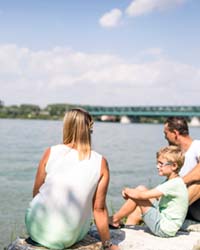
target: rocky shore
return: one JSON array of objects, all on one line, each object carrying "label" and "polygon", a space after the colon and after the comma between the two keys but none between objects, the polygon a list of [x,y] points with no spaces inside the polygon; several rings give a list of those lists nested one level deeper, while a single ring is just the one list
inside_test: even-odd
[{"label": "rocky shore", "polygon": [[[121,250],[200,250],[200,224],[186,223],[183,227],[177,234],[175,237],[167,238],[162,238],[152,235],[146,226],[131,226],[126,228],[114,230],[110,230],[113,243],[119,245]],[[93,227],[88,235],[80,242],[76,244],[69,249],[84,250],[95,250],[100,249],[101,244],[98,237],[98,233],[95,226]],[[13,243],[8,246],[7,250],[42,250],[47,249],[42,247],[35,247],[31,245],[26,243],[25,239],[21,239],[17,238]]]}]

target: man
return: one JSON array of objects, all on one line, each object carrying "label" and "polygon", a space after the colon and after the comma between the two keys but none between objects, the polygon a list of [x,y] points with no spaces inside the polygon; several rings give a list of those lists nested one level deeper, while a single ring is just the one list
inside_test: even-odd
[{"label": "man", "polygon": [[195,220],[200,221],[200,140],[194,140],[190,137],[189,132],[188,125],[186,119],[179,117],[169,117],[166,121],[164,125],[164,131],[165,137],[169,144],[179,146],[185,153],[185,161],[183,166],[180,172],[180,175],[183,179],[188,188],[189,200],[188,218]]}]

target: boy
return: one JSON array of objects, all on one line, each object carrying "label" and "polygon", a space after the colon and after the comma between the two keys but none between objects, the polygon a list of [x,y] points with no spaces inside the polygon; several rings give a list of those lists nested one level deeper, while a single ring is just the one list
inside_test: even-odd
[{"label": "boy", "polygon": [[149,190],[143,186],[139,186],[134,189],[129,188],[125,188],[122,192],[122,196],[127,200],[120,210],[113,215],[110,219],[110,223],[111,227],[119,227],[121,219],[126,216],[130,214],[135,210],[137,206],[140,208],[142,214],[142,218],[145,223],[154,235],[161,237],[170,237],[175,236],[177,232],[181,227],[186,215],[188,207],[188,194],[187,189],[183,181],[179,176],[179,172],[184,162],[184,156],[181,150],[176,146],[169,146],[161,149],[157,154],[157,164],[158,174],[161,176],[166,176],[166,181],[154,188]]}]

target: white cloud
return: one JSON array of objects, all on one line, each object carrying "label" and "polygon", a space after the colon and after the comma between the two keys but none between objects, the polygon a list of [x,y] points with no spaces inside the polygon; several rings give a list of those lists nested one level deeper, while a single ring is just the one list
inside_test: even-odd
[{"label": "white cloud", "polygon": [[130,16],[138,16],[158,10],[158,11],[162,11],[178,5],[182,4],[187,0],[134,0],[128,7],[126,10],[126,13]]},{"label": "white cloud", "polygon": [[100,18],[99,22],[102,27],[108,27],[106,28],[117,27],[119,25],[122,17],[122,11],[116,8],[116,9],[111,10],[111,11],[106,13]]},{"label": "white cloud", "polygon": [[[164,11],[169,9],[183,4],[189,0],[133,0],[130,4],[126,9],[124,13],[129,16],[131,17],[135,17],[150,13],[154,11]],[[116,8],[106,13],[100,18],[99,22],[101,26],[107,28],[111,28],[119,26],[122,22],[123,15],[123,11],[117,8]]]},{"label": "white cloud", "polygon": [[[70,49],[60,47],[47,51],[33,51],[27,48],[20,48],[15,45],[0,45],[0,85],[1,93],[0,98],[6,104],[11,103],[16,104],[25,103],[34,103],[44,105],[51,103],[67,102],[85,104],[116,105],[152,105],[157,104],[161,105],[190,104],[197,105],[199,99],[197,95],[200,90],[200,69],[191,65],[181,63],[166,59],[161,56],[152,60],[146,59],[139,63],[128,63],[124,59],[114,55],[104,54],[90,54],[74,51]],[[153,53],[159,53],[159,48],[148,50]]]}]

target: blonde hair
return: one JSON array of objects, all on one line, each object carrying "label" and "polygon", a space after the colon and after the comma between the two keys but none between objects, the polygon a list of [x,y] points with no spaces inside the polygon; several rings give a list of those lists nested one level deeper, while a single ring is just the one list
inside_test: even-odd
[{"label": "blonde hair", "polygon": [[63,143],[66,144],[72,144],[72,146],[76,145],[79,155],[79,160],[82,160],[90,157],[91,147],[91,133],[93,122],[93,120],[91,116],[86,110],[80,108],[76,108],[67,112],[64,117],[63,134]]},{"label": "blonde hair", "polygon": [[164,158],[168,161],[177,164],[177,167],[176,172],[178,173],[183,165],[184,163],[185,157],[183,151],[177,146],[173,146],[171,145],[160,149],[156,154],[157,158],[157,160],[160,156]]}]

